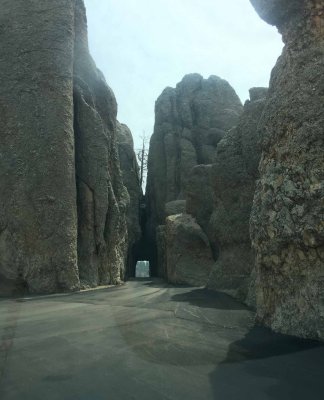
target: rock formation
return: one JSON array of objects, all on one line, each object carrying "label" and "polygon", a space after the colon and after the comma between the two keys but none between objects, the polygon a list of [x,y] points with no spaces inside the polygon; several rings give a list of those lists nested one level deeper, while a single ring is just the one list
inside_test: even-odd
[{"label": "rock formation", "polygon": [[[150,145],[145,219],[140,218],[141,191],[131,132],[116,120],[117,106],[114,95],[89,54],[84,0],[62,0],[50,1],[2,0],[0,20],[0,188],[0,294],[10,295],[16,292],[46,293],[69,291],[105,284],[118,284],[125,276],[134,275],[136,262],[140,257],[150,260],[153,274],[166,277],[170,282],[203,285],[225,292],[256,306],[258,321],[277,331],[302,337],[324,340],[324,65],[324,0],[250,0],[258,13],[268,23],[277,26],[286,46],[273,71],[268,95],[263,88],[253,88],[243,110],[240,100],[227,82],[215,76],[205,79],[197,74],[188,75],[174,88],[166,88],[156,102],[156,122]],[[249,222],[253,249],[249,237]],[[141,235],[146,220],[145,233]]]},{"label": "rock formation", "polygon": [[174,283],[187,284],[195,286],[204,286],[208,279],[214,262],[208,238],[192,216],[187,214],[178,214],[167,217],[166,221],[164,237],[164,260],[167,278],[169,282]]},{"label": "rock formation", "polygon": [[122,183],[116,144],[116,102],[113,94],[88,52],[85,9],[82,0],[57,0],[53,8],[53,1],[29,2],[22,0],[2,0],[0,20],[0,66],[1,76],[0,99],[0,141],[0,280],[14,287],[21,285],[33,293],[78,290],[82,286],[115,283],[119,282],[124,263],[127,237],[125,215],[128,199],[127,192]]},{"label": "rock formation", "polygon": [[143,197],[142,190],[140,186],[139,168],[137,162],[134,147],[133,138],[131,132],[127,126],[123,124],[117,123],[117,135],[119,155],[120,165],[122,173],[123,182],[126,187],[130,197],[130,204],[128,208],[127,215],[128,245],[127,258],[127,265],[126,276],[135,276],[136,259],[141,239],[140,210],[140,203]]},{"label": "rock formation", "polygon": [[237,126],[226,133],[224,137],[218,144],[216,151],[215,162],[211,165],[200,165],[193,169],[187,191],[187,212],[194,216],[209,238],[216,262],[208,283],[210,288],[224,291],[245,302],[250,284],[250,278],[254,263],[249,233],[249,221],[255,188],[255,184],[261,152],[261,144],[257,126],[264,108],[267,90],[263,88],[252,88],[250,92],[250,100],[245,103],[243,112]]},{"label": "rock formation", "polygon": [[151,237],[151,262],[154,266],[160,264],[156,257],[156,228],[165,223],[165,218],[170,212],[170,207],[185,212],[185,190],[190,177],[192,168],[199,164],[208,164],[214,161],[215,151],[217,145],[224,135],[226,131],[235,126],[242,111],[241,102],[232,87],[225,81],[215,76],[205,79],[196,73],[184,77],[175,89],[171,88],[166,88],[156,102],[155,110],[156,116],[154,132],[151,138],[148,165],[148,180],[146,193],[148,222],[147,227],[147,237]]},{"label": "rock formation", "polygon": [[324,80],[324,6],[322,0],[251,0],[256,10],[265,21],[276,26],[282,34],[285,45],[283,52],[272,73],[268,97],[264,113],[260,123],[260,132],[263,137],[262,154],[259,171],[261,176],[256,189],[251,218],[251,232],[256,258],[256,285],[257,319],[274,330],[298,336],[324,339],[324,146]]}]

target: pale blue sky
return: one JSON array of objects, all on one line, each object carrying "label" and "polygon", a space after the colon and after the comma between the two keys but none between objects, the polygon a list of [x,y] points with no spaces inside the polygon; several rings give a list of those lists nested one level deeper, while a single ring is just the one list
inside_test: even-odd
[{"label": "pale blue sky", "polygon": [[198,72],[206,78],[212,74],[217,75],[229,81],[243,102],[248,98],[248,88],[255,86],[268,86],[271,70],[281,52],[282,46],[281,38],[276,29],[263,22],[256,13],[248,0],[85,0],[87,8],[90,50],[97,65],[103,72],[108,83],[115,93],[118,104],[118,120],[126,124],[131,128],[137,147],[143,130],[149,135],[153,132],[154,120],[154,102],[166,86],[174,87],[186,73]]}]

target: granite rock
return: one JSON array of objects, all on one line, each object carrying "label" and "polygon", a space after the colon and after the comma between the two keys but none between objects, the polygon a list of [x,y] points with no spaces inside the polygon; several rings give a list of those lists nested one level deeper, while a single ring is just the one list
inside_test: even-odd
[{"label": "granite rock", "polygon": [[119,155],[120,165],[122,173],[123,182],[127,189],[130,199],[130,203],[127,212],[128,247],[127,256],[127,265],[126,276],[135,276],[136,256],[138,247],[141,240],[140,209],[140,205],[143,195],[140,184],[139,169],[134,148],[133,138],[131,132],[128,127],[124,124],[117,123],[117,134]]},{"label": "granite rock", "polygon": [[261,0],[251,0],[259,15],[268,22],[276,25],[282,34],[285,45],[283,52],[272,72],[268,98],[259,127],[263,139],[261,160],[259,169],[260,179],[257,184],[251,217],[251,235],[256,256],[256,286],[257,320],[279,332],[307,338],[324,339],[324,137],[324,79],[324,6],[322,0],[271,0],[266,2]]},{"label": "granite rock", "polygon": [[208,238],[192,216],[188,214],[178,214],[167,217],[165,226],[164,237],[164,255],[166,275],[168,282],[175,284],[186,284],[194,286],[205,286],[212,268],[214,262]]},{"label": "granite rock", "polygon": [[6,287],[23,287],[31,293],[46,293],[77,290],[82,286],[94,286],[100,284],[119,282],[124,264],[127,235],[125,218],[128,196],[121,179],[116,142],[116,101],[102,74],[97,69],[88,51],[86,17],[83,0],[57,0],[53,8],[53,1],[29,2],[22,0],[2,0],[2,11],[0,17],[0,80],[0,130],[1,134],[0,159],[0,280],[7,283]]},{"label": "granite rock", "polygon": [[223,138],[218,144],[214,163],[210,165],[197,165],[192,171],[186,194],[186,209],[189,214],[193,215],[208,237],[215,262],[207,284],[209,288],[223,291],[245,302],[251,285],[251,273],[253,269],[254,261],[249,234],[249,220],[257,176],[258,165],[261,154],[261,146],[259,134],[257,127],[265,104],[266,88],[251,88],[250,93],[250,100],[246,101],[243,112],[236,127],[227,132]]},{"label": "granite rock", "polygon": [[186,195],[186,188],[190,179],[192,169],[199,164],[208,164],[214,161],[217,145],[224,135],[226,131],[235,126],[242,111],[242,105],[233,88],[224,79],[214,76],[204,80],[199,74],[191,74],[185,76],[176,88],[166,88],[156,102],[155,111],[155,125],[154,132],[151,138],[148,165],[148,177],[146,194],[147,202],[147,237],[151,238],[150,246],[152,250],[151,255],[152,264],[158,264],[156,257],[156,227],[165,223],[167,203],[167,214],[170,214],[168,210],[173,201],[185,201]]}]

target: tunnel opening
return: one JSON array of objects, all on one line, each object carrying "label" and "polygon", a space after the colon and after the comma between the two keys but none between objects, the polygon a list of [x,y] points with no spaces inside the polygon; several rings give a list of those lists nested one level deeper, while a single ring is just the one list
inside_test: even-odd
[{"label": "tunnel opening", "polygon": [[[125,280],[138,277],[137,270],[140,275],[141,267],[141,263],[145,261],[145,277],[153,277],[152,270],[151,270],[154,263],[152,263],[150,245],[146,231],[146,202],[145,195],[142,195],[138,206],[140,227],[141,232],[140,237],[136,242],[131,245],[128,251],[127,260],[127,265],[125,277]],[[146,270],[148,267],[148,273]]]},{"label": "tunnel opening", "polygon": [[141,261],[137,261],[135,271],[135,277],[138,278],[149,278],[150,276],[150,262],[147,260],[139,260]]}]

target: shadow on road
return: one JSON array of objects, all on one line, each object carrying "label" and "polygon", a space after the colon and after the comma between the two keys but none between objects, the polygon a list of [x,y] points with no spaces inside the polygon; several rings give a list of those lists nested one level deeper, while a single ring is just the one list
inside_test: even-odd
[{"label": "shadow on road", "polygon": [[146,280],[148,280],[148,282],[144,284],[145,286],[152,287],[161,287],[161,284],[163,287],[176,288],[190,288],[194,287],[189,285],[183,284],[169,284],[166,280],[159,278],[151,278]]},{"label": "shadow on road", "polygon": [[171,298],[172,301],[181,302],[185,302],[191,305],[204,308],[211,308],[223,310],[248,310],[248,307],[232,298],[232,297],[224,293],[219,292],[206,289],[195,289],[188,292],[174,295]]},{"label": "shadow on road", "polygon": [[230,344],[226,359],[220,363],[210,375],[210,382],[213,389],[214,399],[219,398],[249,400],[303,400],[307,399],[315,400],[324,398],[324,382],[323,378],[324,364],[324,346],[315,341],[304,340],[289,336],[276,334],[265,328],[255,325],[243,338]]},{"label": "shadow on road", "polygon": [[[299,352],[315,348],[322,348],[324,351],[324,346],[317,341],[305,340],[290,336],[272,332],[271,330],[261,326],[255,325],[242,339],[232,343],[229,348],[227,357],[222,363],[231,363],[246,360],[261,359]],[[324,359],[323,361],[323,367],[324,365]]]}]

